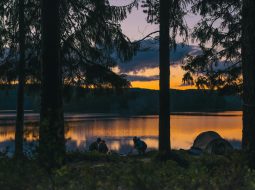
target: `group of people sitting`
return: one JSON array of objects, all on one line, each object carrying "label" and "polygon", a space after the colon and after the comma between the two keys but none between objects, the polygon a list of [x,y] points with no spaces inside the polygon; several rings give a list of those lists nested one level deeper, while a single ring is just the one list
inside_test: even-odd
[{"label": "group of people sitting", "polygon": [[90,151],[97,151],[101,153],[108,153],[109,150],[104,140],[101,140],[101,138],[97,138],[97,140],[91,144],[90,143],[89,150]]},{"label": "group of people sitting", "polygon": [[[107,146],[105,141],[100,138],[97,138],[97,140],[91,144],[90,143],[89,150],[90,151],[97,151],[101,153],[105,153],[105,154],[109,152],[109,150]],[[145,152],[147,148],[147,144],[139,138],[138,137],[134,137],[133,139],[134,147],[138,152],[140,154],[145,154]]]}]

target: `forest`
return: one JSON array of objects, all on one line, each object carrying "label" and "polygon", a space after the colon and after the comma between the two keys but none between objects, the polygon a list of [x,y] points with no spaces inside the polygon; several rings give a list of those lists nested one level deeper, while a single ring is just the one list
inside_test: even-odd
[{"label": "forest", "polygon": [[[0,139],[1,143],[10,135],[13,142],[14,151],[10,153],[7,147],[0,149],[0,188],[5,190],[44,189],[172,189],[255,189],[255,53],[255,0],[133,0],[117,2],[113,0],[0,0]],[[74,126],[67,122],[66,115],[71,113],[88,114],[94,113],[105,114],[117,114],[121,116],[116,124],[120,125],[126,119],[128,129],[122,126],[105,129],[100,118],[93,118],[94,125],[101,129],[92,128],[90,134],[93,141],[85,151],[75,150],[69,151],[66,145]],[[123,23],[137,10],[146,17],[143,22],[157,28],[151,32],[139,32],[143,35],[135,40],[124,32]],[[138,75],[138,69],[128,70],[129,65],[137,56],[150,51],[150,47],[144,47],[144,42],[149,40],[158,42],[156,56],[146,57],[152,60],[156,59],[158,64],[145,65],[141,70],[144,75]],[[176,125],[183,126],[189,123],[191,128],[184,128],[193,136],[192,127],[196,130],[213,124],[215,128],[202,128],[197,135],[189,150],[176,145],[175,141],[182,132],[177,133]],[[32,135],[34,149],[32,154],[27,154],[26,144],[30,142],[27,132],[26,119],[28,109],[39,118],[34,127],[36,131]],[[109,138],[119,133],[124,134],[113,138],[119,139],[119,143],[130,142],[124,146],[135,150],[124,154],[118,151],[114,143],[110,144]],[[180,68],[182,72],[173,74],[183,79],[179,87],[191,87],[191,90],[170,89],[174,68]],[[139,80],[158,81],[158,89],[151,90],[132,87]],[[1,124],[10,114],[10,109],[14,114],[15,125]],[[148,68],[158,70],[150,78],[146,72]],[[241,147],[235,148],[230,142],[241,141]],[[187,22],[192,15],[196,17],[192,26]],[[84,121],[78,130],[89,128]],[[130,116],[141,118],[135,124]],[[103,116],[105,124],[113,118]],[[181,47],[186,47],[186,53],[179,53]],[[156,128],[150,128],[153,121],[157,121]],[[193,46],[197,46],[198,52],[191,51]],[[182,136],[182,141],[187,142],[188,136]],[[215,113],[207,116],[198,112]],[[142,60],[137,59],[136,64],[144,64]],[[230,130],[238,125],[238,132]],[[236,115],[231,111],[240,111]],[[198,123],[194,123],[194,114]],[[150,120],[151,114],[155,120]],[[13,132],[7,131],[13,127]],[[157,135],[155,140],[154,129]],[[227,137],[226,130],[230,131]]]},{"label": "forest", "polygon": [[[133,115],[137,114],[144,115],[154,114],[157,115],[159,110],[158,101],[158,90],[141,89],[131,88],[119,93],[112,93],[112,91],[102,90],[87,90],[83,89],[79,90],[75,90],[75,88],[71,88],[70,93],[65,92],[63,98],[63,108],[65,112],[74,113],[111,113],[123,115]],[[204,90],[198,91],[200,90],[170,90],[170,102],[171,100],[170,109],[171,113],[176,112],[209,112],[237,110],[241,110],[242,102],[240,96],[234,94],[232,95],[221,95],[216,91]],[[17,102],[16,99],[17,95],[15,86],[12,86],[12,88],[8,87],[8,89],[0,91],[0,107],[4,110],[15,110]],[[40,107],[40,94],[28,90],[25,94],[24,107],[25,110],[32,110],[39,113]]]}]

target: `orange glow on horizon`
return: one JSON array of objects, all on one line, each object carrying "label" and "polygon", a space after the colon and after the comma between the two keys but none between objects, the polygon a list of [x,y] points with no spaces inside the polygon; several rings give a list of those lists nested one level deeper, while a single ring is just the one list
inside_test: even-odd
[{"label": "orange glow on horizon", "polygon": [[[139,88],[155,90],[159,90],[159,81],[157,80],[155,81],[135,81],[131,82],[132,88]],[[170,85],[171,89],[185,90],[192,89],[198,89],[194,86],[180,86],[177,82],[177,84],[173,82],[172,81]]]},{"label": "orange glow on horizon", "polygon": [[[194,86],[183,85],[182,80],[183,76],[185,72],[181,67],[182,66],[176,65],[178,66],[171,66],[170,69],[170,86],[172,89],[185,90],[192,89],[196,89],[196,87]],[[159,80],[154,80],[150,81],[133,81],[131,82],[132,88],[142,88],[146,89],[159,90]],[[159,68],[149,68],[135,72],[132,72],[126,73],[130,76],[142,76],[146,77],[157,76],[159,73]]]}]

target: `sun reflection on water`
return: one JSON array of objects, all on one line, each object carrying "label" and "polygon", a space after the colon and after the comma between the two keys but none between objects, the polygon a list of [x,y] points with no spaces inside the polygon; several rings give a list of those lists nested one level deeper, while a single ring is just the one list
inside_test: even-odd
[{"label": "sun reflection on water", "polygon": [[[131,152],[133,145],[132,137],[136,136],[141,137],[147,144],[149,149],[157,149],[158,145],[158,116],[146,116],[148,117],[114,118],[104,118],[72,121],[67,123],[66,137],[67,139],[67,149],[70,150],[79,149],[86,150],[90,143],[94,141],[98,136],[105,140],[110,149],[124,153]],[[242,119],[240,114],[229,116],[222,114],[216,116],[181,115],[171,116],[171,139],[172,147],[178,149],[180,148],[187,149],[192,145],[193,141],[198,134],[204,131],[212,130],[218,132],[223,137],[233,142],[236,147],[240,147],[240,144],[242,132]],[[0,149],[2,149],[6,146],[12,146],[14,145],[13,141],[15,136],[15,127],[11,125],[0,126]],[[38,139],[38,128],[28,124],[26,125],[25,136],[26,141],[34,141]]]}]

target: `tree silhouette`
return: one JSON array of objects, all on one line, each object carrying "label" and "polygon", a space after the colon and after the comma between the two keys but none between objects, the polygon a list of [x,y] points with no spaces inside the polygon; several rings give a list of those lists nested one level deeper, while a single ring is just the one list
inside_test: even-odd
[{"label": "tree silhouette", "polygon": [[159,145],[159,151],[166,152],[170,151],[170,103],[169,99],[170,77],[170,55],[169,51],[170,51],[169,45],[170,41],[169,34],[169,17],[170,1],[162,0],[160,0],[160,14],[159,18],[160,26],[159,53],[160,61],[159,59],[160,69],[160,79],[159,84],[160,88],[159,95]]},{"label": "tree silhouette", "polygon": [[[118,7],[110,5],[108,1],[65,0],[61,2],[60,8],[61,18],[61,61],[63,65],[63,77],[65,85],[76,85],[84,87],[109,87],[118,88],[129,87],[130,83],[122,75],[118,75],[111,70],[116,65],[118,61],[126,61],[130,59],[134,56],[136,51],[140,43],[132,43],[122,32],[119,22],[127,17],[127,15],[137,4],[136,0],[132,3],[125,6]],[[33,0],[25,4],[26,12],[25,18],[26,28],[26,78],[29,84],[40,84],[41,80],[39,59],[41,50],[41,42],[40,17],[40,1]],[[6,0],[2,5],[8,4],[3,12],[3,18],[8,17],[11,22],[6,22],[3,26],[3,35],[5,40],[2,41],[8,51],[8,56],[1,60],[0,69],[0,79],[4,83],[11,83],[16,81],[18,72],[15,66],[17,61],[15,58],[18,54],[18,49],[16,48],[17,38],[15,30],[17,30],[15,20],[16,4]],[[98,69],[100,72],[97,74]]]},{"label": "tree silhouette", "polygon": [[[120,26],[115,23],[126,17],[126,9],[131,9],[128,7],[120,7],[118,8],[109,6],[108,1],[55,1],[53,3],[48,0],[42,1],[42,76],[41,80],[42,84],[41,103],[39,152],[40,158],[49,168],[62,165],[64,161],[65,149],[64,129],[62,97],[62,68],[67,69],[71,64],[77,64],[78,71],[74,68],[70,69],[79,72],[74,79],[79,82],[85,77],[83,85],[87,85],[91,75],[93,77],[93,70],[108,74],[110,72],[109,65],[113,64],[111,55],[114,49],[118,58],[129,59],[134,55],[134,50],[133,46],[121,32]],[[106,78],[96,77],[97,83],[103,83]],[[124,83],[115,83],[117,87],[126,85]],[[60,64],[65,61],[71,63],[63,66]],[[115,74],[110,76],[115,80],[118,79]],[[93,80],[90,84],[96,86]],[[64,29],[69,26],[67,31]]]},{"label": "tree silhouette", "polygon": [[[244,104],[243,105],[243,130],[242,145],[243,149],[250,153],[254,161],[255,142],[254,138],[255,132],[255,122],[254,118],[255,112],[255,97],[254,93],[255,89],[254,83],[255,79],[254,77],[255,69],[254,65],[255,59],[254,54],[255,44],[254,31],[255,27],[253,22],[255,7],[254,1],[243,0],[209,1],[204,1],[200,0],[195,2],[193,6],[193,11],[201,15],[202,19],[194,30],[193,36],[201,42],[200,44],[203,54],[196,56],[188,56],[187,61],[183,67],[187,72],[184,77],[184,80],[190,83],[195,82],[198,87],[214,89],[220,90],[224,93],[238,93],[242,95]],[[215,67],[220,64],[225,65],[225,68],[215,69]],[[211,47],[205,47],[208,42],[212,43]],[[194,74],[198,76],[197,78],[193,78]]]},{"label": "tree silhouette", "polygon": [[188,34],[187,27],[184,18],[186,11],[187,5],[192,1],[188,0],[184,0],[180,1],[174,0],[148,0],[143,3],[144,12],[148,14],[147,21],[150,23],[160,24],[160,32],[159,41],[160,45],[159,50],[160,58],[159,62],[160,66],[160,79],[159,102],[160,106],[159,107],[159,150],[166,153],[170,151],[171,147],[170,146],[170,99],[169,95],[170,85],[170,50],[175,49],[176,45],[176,36],[178,35],[184,37],[184,41],[187,40]]},{"label": "tree silhouette", "polygon": [[42,73],[41,96],[40,128],[39,133],[39,155],[40,159],[44,165],[48,168],[56,167],[60,166],[64,163],[65,153],[64,121],[63,113],[62,96],[62,75],[60,57],[60,0],[43,0],[41,10],[42,8],[42,59],[41,57],[42,65]]},{"label": "tree silhouette", "polygon": [[193,13],[201,16],[201,19],[194,28],[192,36],[194,40],[198,40],[202,53],[198,55],[188,55],[182,68],[187,71],[183,78],[184,83],[190,84],[194,84],[199,88],[207,88],[221,91],[221,92],[230,94],[237,93],[241,93],[242,89],[241,50],[241,6],[242,0],[225,0],[227,1],[218,0],[214,1],[201,0],[193,2],[192,9]]},{"label": "tree silhouette", "polygon": [[[23,154],[23,139],[24,117],[24,97],[25,75],[25,49],[26,51],[25,40],[26,29],[25,18],[25,0],[16,1],[12,1],[4,0],[0,4],[0,30],[1,34],[0,47],[0,52],[1,82],[10,82],[15,75],[15,82],[18,81],[17,96],[17,103],[16,122],[15,145],[15,157],[21,158]],[[10,70],[8,64],[13,66]]]},{"label": "tree silhouette", "polygon": [[25,26],[24,9],[25,5],[24,4],[24,0],[19,0],[19,9],[18,7],[19,13],[19,51],[18,76],[18,82],[17,103],[17,113],[16,122],[15,143],[15,156],[20,159],[23,155],[23,140],[24,120],[24,96],[25,76]]},{"label": "tree silhouette", "polygon": [[[16,142],[18,154],[22,153],[23,119],[24,109],[23,105],[25,80],[24,75],[26,72],[26,80],[31,84],[42,84],[43,87],[41,113],[42,111],[41,123],[47,125],[53,125],[53,138],[58,138],[55,136],[58,126],[62,131],[61,122],[62,113],[55,112],[54,109],[60,108],[62,103],[61,98],[61,91],[58,87],[62,81],[62,77],[58,73],[64,72],[63,80],[66,85],[77,85],[81,87],[120,88],[129,87],[130,83],[123,76],[115,73],[110,69],[116,65],[118,60],[127,61],[135,55],[136,50],[139,46],[138,43],[133,43],[122,33],[119,22],[126,18],[131,9],[137,5],[137,1],[125,6],[111,6],[108,1],[87,1],[81,0],[77,1],[69,0],[59,2],[59,13],[61,16],[59,23],[59,50],[54,49],[53,46],[48,44],[50,36],[54,34],[53,28],[48,29],[47,21],[44,20],[42,27],[47,29],[44,34],[41,30],[40,23],[40,1],[21,1],[17,4],[18,1],[11,1],[5,0],[0,2],[1,33],[2,37],[0,40],[1,50],[0,79],[3,84],[16,82],[18,75],[20,80],[18,88],[18,110],[17,125]],[[59,51],[62,60],[54,60],[54,55],[47,50],[51,50],[55,53]],[[41,75],[41,69],[39,59],[41,52],[44,52],[42,57],[44,68],[43,75]],[[53,163],[53,158],[49,158],[47,165],[56,165],[59,163]],[[41,155],[46,155],[46,148],[41,148]],[[49,89],[54,89],[53,97],[50,97]],[[47,109],[52,109],[54,113],[45,114]],[[45,128],[45,131],[41,129],[41,134],[46,133],[49,128]],[[53,143],[42,138],[41,145],[45,142]],[[15,66],[19,60],[20,59],[19,69]],[[17,17],[17,11],[20,16],[18,21]],[[53,118],[46,119],[51,114]],[[24,14],[24,9],[29,10]],[[16,30],[20,30],[18,36]],[[26,38],[26,46],[23,44]],[[54,98],[60,102],[51,100]],[[63,144],[62,139],[58,142]],[[53,14],[50,9],[49,14]],[[18,49],[17,43],[20,44]],[[50,106],[53,101],[54,105]],[[59,118],[60,122],[56,123]],[[61,71],[57,71],[59,67]],[[46,37],[43,40],[42,36]],[[61,68],[60,63],[63,63]],[[56,72],[53,75],[52,71]],[[57,120],[54,121],[53,117]]]},{"label": "tree silhouette", "polygon": [[251,158],[252,158],[250,163],[253,168],[255,167],[254,161],[255,159],[255,116],[255,59],[255,53],[254,55],[255,47],[255,34],[254,36],[255,26],[254,20],[255,12],[255,2],[248,0],[243,0],[242,19],[242,60],[243,82],[243,102],[244,100],[243,109],[243,136],[242,143],[243,149],[247,151],[251,154]]}]

